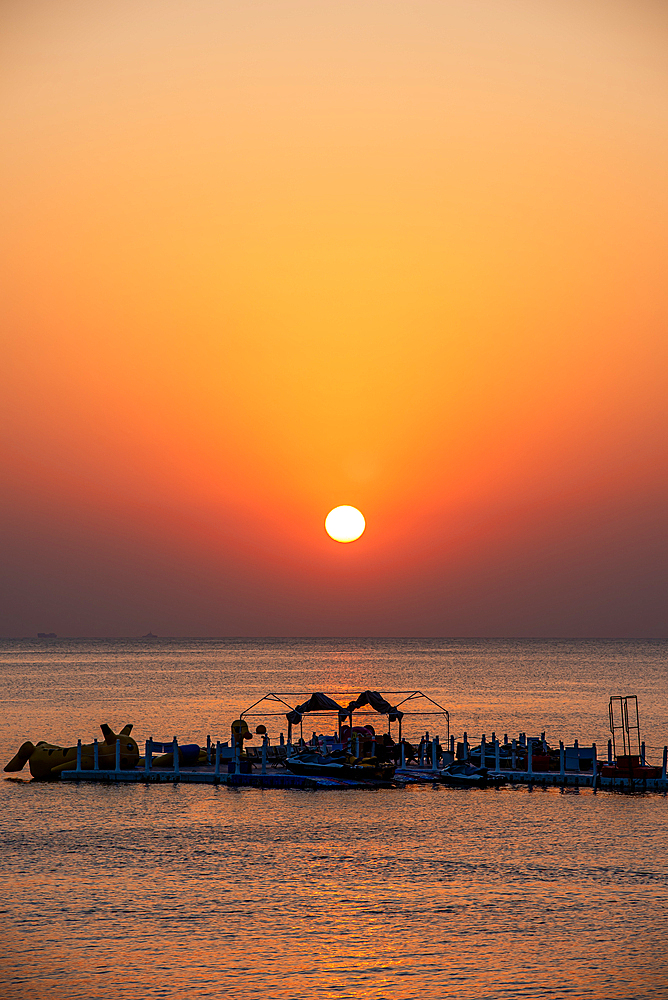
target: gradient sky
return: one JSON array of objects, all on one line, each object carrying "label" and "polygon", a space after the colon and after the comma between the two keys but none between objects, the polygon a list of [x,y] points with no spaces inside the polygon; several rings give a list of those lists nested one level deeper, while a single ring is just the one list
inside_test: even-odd
[{"label": "gradient sky", "polygon": [[[668,636],[668,267],[668,7],[660,0],[88,0],[5,0],[0,10],[2,122],[2,540],[0,636],[52,631],[64,635],[263,635]],[[359,506],[368,524],[362,540],[343,546],[325,536],[323,518],[339,503]]]}]

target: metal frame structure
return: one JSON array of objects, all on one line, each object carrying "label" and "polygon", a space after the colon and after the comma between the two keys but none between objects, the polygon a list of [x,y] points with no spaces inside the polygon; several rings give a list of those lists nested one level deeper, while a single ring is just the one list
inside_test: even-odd
[{"label": "metal frame structure", "polygon": [[[610,731],[612,735],[613,752],[615,759],[617,758],[616,745],[616,733],[621,733],[624,756],[630,756],[632,752],[632,732],[637,740],[637,755],[641,756],[641,745],[638,706],[637,696],[633,696],[611,696],[609,702],[609,709]],[[631,707],[631,717],[629,717],[629,702],[633,703]],[[635,710],[635,721],[632,719]]]},{"label": "metal frame structure", "polygon": [[[450,723],[448,710],[420,690],[403,690],[399,691],[387,691],[386,696],[405,696],[392,705],[406,715],[415,716],[436,716],[444,719],[447,731],[446,738],[449,744],[450,736]],[[273,718],[285,718],[286,712],[252,711],[264,702],[272,702],[281,705],[289,711],[295,711],[295,705],[289,703],[286,699],[291,699],[297,704],[303,702],[308,695],[304,692],[268,692],[267,694],[240,713],[239,719],[254,717]],[[377,719],[383,715],[370,708],[361,708],[349,713],[349,723],[352,729],[354,715],[370,716]],[[340,735],[342,722],[339,714],[333,710],[323,710],[307,713],[317,719],[334,715],[337,719],[337,727]],[[328,696],[340,704],[349,702],[357,697],[355,693],[339,692]],[[403,706],[421,699],[428,702],[432,709],[412,711]],[[398,743],[402,738],[402,718],[398,720]],[[288,743],[292,743],[292,724],[288,722]],[[388,714],[388,733],[391,733],[391,722]],[[303,718],[300,724],[300,736],[303,736]]]}]

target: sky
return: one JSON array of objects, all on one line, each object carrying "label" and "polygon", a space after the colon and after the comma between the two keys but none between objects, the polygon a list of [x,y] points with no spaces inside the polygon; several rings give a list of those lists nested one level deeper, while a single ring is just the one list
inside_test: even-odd
[{"label": "sky", "polygon": [[[2,334],[0,636],[58,635],[309,636],[668,636],[668,256],[668,12],[662,0],[61,0],[4,0],[0,12],[0,98],[2,105],[0,316]],[[359,541],[341,545],[325,535],[324,516],[340,503],[359,507],[368,525]]]}]

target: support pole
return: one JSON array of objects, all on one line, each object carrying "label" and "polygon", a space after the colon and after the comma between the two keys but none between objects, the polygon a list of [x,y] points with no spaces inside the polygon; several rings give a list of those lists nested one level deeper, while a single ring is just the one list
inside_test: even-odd
[{"label": "support pole", "polygon": [[215,758],[215,768],[214,775],[216,779],[220,778],[221,747],[219,739],[216,741]]},{"label": "support pole", "polygon": [[120,743],[120,739],[117,739],[115,749],[115,771],[120,773],[121,767],[120,760],[121,756],[120,751],[121,747]]},{"label": "support pole", "polygon": [[494,744],[495,766],[495,772],[500,772],[500,745],[498,739],[494,739]]},{"label": "support pole", "polygon": [[664,746],[663,750],[662,771],[662,779],[666,780],[667,775],[668,763],[668,746]]},{"label": "support pole", "polygon": [[453,734],[450,738],[450,751],[454,761],[455,755],[455,738]]},{"label": "support pole", "polygon": [[563,784],[565,781],[565,754],[564,743],[560,740],[559,744],[560,766],[560,778]]},{"label": "support pole", "polygon": [[77,742],[76,768],[77,773],[80,773],[82,768],[82,743],[80,737]]},{"label": "support pole", "polygon": [[267,746],[268,738],[266,734],[263,737],[261,755],[261,771],[262,775],[266,775],[267,761]]},{"label": "support pole", "polygon": [[513,772],[517,767],[517,741],[513,738],[511,748],[511,765]]},{"label": "support pole", "polygon": [[594,794],[596,794],[597,786],[597,748],[596,744],[593,744],[593,759],[592,763],[593,779],[593,786]]},{"label": "support pole", "polygon": [[401,759],[400,763],[401,769],[405,769],[406,765],[405,746],[405,741],[402,739],[400,743],[401,751]]},{"label": "support pole", "polygon": [[485,767],[486,757],[486,739],[485,734],[482,734],[480,756],[480,767],[483,768]]},{"label": "support pole", "polygon": [[463,737],[463,751],[464,755],[463,758],[465,762],[467,761],[469,756],[468,749],[468,743],[467,732],[464,732]]},{"label": "support pole", "polygon": [[179,757],[177,737],[174,737],[173,742],[173,772],[175,776],[180,776],[180,766]]},{"label": "support pole", "polygon": [[98,741],[96,737],[93,742],[93,754],[94,770],[97,771],[99,770],[99,750]]},{"label": "support pole", "polygon": [[527,743],[527,773],[529,776],[533,776],[533,740],[529,739]]},{"label": "support pole", "polygon": [[608,765],[612,765],[613,761],[612,748],[612,740],[608,739],[608,757],[607,761]]},{"label": "support pole", "polygon": [[211,765],[211,738],[209,733],[207,736],[207,765]]},{"label": "support pole", "polygon": [[431,767],[432,771],[437,771],[437,752],[438,746],[437,737],[433,737],[431,743]]},{"label": "support pole", "polygon": [[151,769],[152,763],[152,738],[148,738],[146,742],[145,747],[145,765],[144,767],[145,773],[149,773]]},{"label": "support pole", "polygon": [[641,763],[643,766],[646,764],[645,755],[645,741],[642,741],[641,746]]}]

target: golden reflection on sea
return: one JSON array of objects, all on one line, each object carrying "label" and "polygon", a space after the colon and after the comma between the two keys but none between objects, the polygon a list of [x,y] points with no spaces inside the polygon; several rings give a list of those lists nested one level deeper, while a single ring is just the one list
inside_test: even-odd
[{"label": "golden reflection on sea", "polygon": [[[4,855],[3,878],[12,895],[6,918],[14,929],[11,954],[4,952],[9,1000],[100,997],[137,998],[269,997],[279,1000],[321,997],[381,999],[525,997],[659,998],[668,973],[662,931],[668,911],[668,874],[660,833],[666,804],[660,796],[639,799],[516,789],[484,792],[426,787],[374,792],[317,792],[193,787],[135,787],[71,786],[48,789],[26,782],[12,789],[28,809],[42,797],[31,828],[14,837]],[[642,912],[642,937],[633,915]]]},{"label": "golden reflection on sea", "polygon": [[[0,957],[2,1000],[261,1000],[666,1000],[668,891],[664,797],[517,788],[473,790],[426,786],[374,791],[310,791],[192,786],[114,786],[31,782],[24,774],[0,780],[0,870],[4,945]],[[149,647],[129,641],[56,641],[47,651],[33,643],[0,644],[0,692],[5,710],[0,746],[7,761],[24,739],[93,737],[100,722],[133,723],[138,738],[201,740],[209,733],[226,739],[231,719],[267,691],[423,688],[451,708],[453,733],[547,731],[549,736],[604,740],[608,691],[637,690],[644,729],[653,743],[666,743],[665,642],[430,640],[158,640]]]}]

